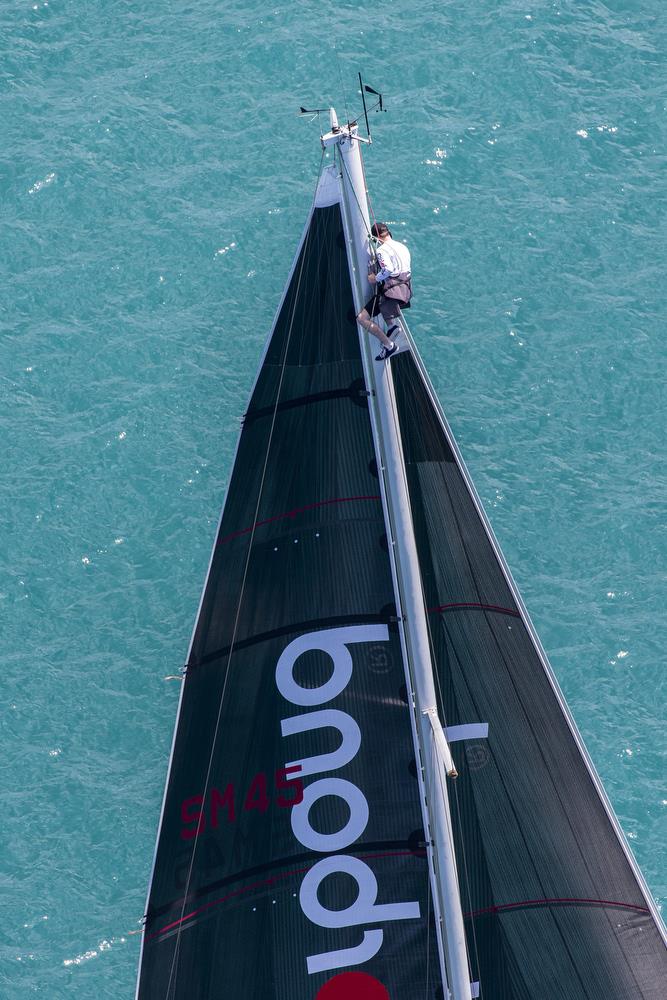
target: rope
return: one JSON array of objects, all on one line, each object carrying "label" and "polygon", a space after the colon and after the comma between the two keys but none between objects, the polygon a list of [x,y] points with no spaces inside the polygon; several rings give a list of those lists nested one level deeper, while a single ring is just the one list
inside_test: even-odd
[{"label": "rope", "polygon": [[[309,237],[309,232],[305,238],[302,250],[296,290],[292,305],[292,313],[283,351],[279,381],[262,471],[251,535],[248,546],[241,586],[235,614],[234,624],[216,722],[210,752],[202,800],[206,801],[217,740],[236,638],[254,538],[262,496],[275,425],[279,400],[286,366],[286,360],[290,343],[306,255],[306,248]],[[195,834],[184,892],[175,947],[172,959],[168,984],[165,996],[168,1000],[178,963],[182,929],[182,924],[192,877],[195,856],[199,838],[199,822]],[[313,210],[325,155],[323,150],[310,211],[311,217]]]},{"label": "rope", "polygon": [[[340,155],[340,166],[346,173],[349,184],[349,188],[352,192],[361,218],[368,237],[369,251],[374,263],[377,263],[377,257],[375,248],[372,238],[372,233],[365,221],[365,216],[353,185],[343,157]],[[372,302],[372,312],[375,312],[375,305],[381,294],[380,289],[374,284],[374,292]],[[367,197],[368,193],[363,162],[363,157],[360,157],[362,166],[362,170]],[[370,208],[370,198],[368,198],[369,206]],[[373,218],[375,219],[374,213]]]},{"label": "rope", "polygon": [[[357,197],[356,192],[343,157],[341,155],[340,160],[341,166],[347,176],[349,184],[349,188],[352,192],[367,234],[370,242],[371,240],[372,234],[370,229],[366,222],[363,210],[358,198]],[[371,241],[369,244],[374,256],[374,247]],[[363,158],[362,160],[362,166],[363,164]]]},{"label": "rope", "polygon": [[349,125],[350,120],[347,99],[344,84],[340,60],[338,50],[336,45],[333,46],[336,58],[341,89],[343,95],[347,124]]},{"label": "rope", "polygon": [[373,224],[377,224],[377,220],[375,215],[369,190],[366,178],[365,163],[362,155],[360,158],[361,161],[362,173],[364,180],[364,185],[366,193],[370,214],[373,220]]}]

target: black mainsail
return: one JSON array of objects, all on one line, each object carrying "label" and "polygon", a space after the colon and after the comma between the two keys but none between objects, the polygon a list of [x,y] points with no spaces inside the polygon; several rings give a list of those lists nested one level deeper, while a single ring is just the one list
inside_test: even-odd
[{"label": "black mainsail", "polygon": [[[417,997],[565,1000],[659,1000],[667,977],[662,925],[571,720],[495,541],[406,327],[397,358],[376,366],[353,318],[364,294],[363,248],[368,222],[356,126],[339,129],[332,115],[332,131],[322,141],[336,149],[336,163],[322,173],[314,203],[252,392],[187,661],[148,901],[137,1000],[412,1000]],[[444,776],[450,748],[459,778]]]},{"label": "black mainsail", "polygon": [[[422,994],[438,975],[415,763],[385,526],[339,203],[313,209],[247,412],[188,661],[147,912],[138,995],[142,998],[309,999],[342,968],[364,969],[340,987],[379,982],[396,998]],[[296,642],[304,649],[284,675],[277,665],[294,654]],[[325,858],[339,858],[329,874],[316,866]]]}]

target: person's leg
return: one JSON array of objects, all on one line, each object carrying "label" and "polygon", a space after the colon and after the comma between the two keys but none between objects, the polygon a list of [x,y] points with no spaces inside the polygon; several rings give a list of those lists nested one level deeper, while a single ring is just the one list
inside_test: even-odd
[{"label": "person's leg", "polygon": [[386,349],[392,346],[392,342],[379,325],[374,320],[381,311],[384,317],[385,301],[384,297],[380,292],[376,291],[372,299],[367,302],[357,317],[358,322],[370,333],[377,338]]},{"label": "person's leg", "polygon": [[384,320],[388,339],[395,339],[401,331],[400,318],[401,314],[400,301],[389,298],[383,297],[379,307]]},{"label": "person's leg", "polygon": [[366,307],[364,307],[357,316],[357,320],[365,329],[379,340],[386,347],[391,346],[391,341],[377,324],[372,319]]}]

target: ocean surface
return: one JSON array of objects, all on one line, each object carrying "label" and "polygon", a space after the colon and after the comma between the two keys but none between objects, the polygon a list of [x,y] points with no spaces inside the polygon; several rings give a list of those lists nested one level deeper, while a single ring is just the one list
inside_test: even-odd
[{"label": "ocean surface", "polygon": [[357,71],[385,95],[387,114],[373,114],[374,143],[365,158],[374,209],[412,249],[416,294],[409,321],[491,521],[630,844],[660,905],[667,899],[666,680],[665,377],[667,358],[667,10],[663,0],[400,0],[380,6],[357,3],[139,0],[2,2],[0,6],[0,622],[2,641],[0,997],[111,1000],[133,996],[142,917],[185,656],[243,413],[261,352],[310,203],[320,159],[318,122],[296,117],[300,104],[360,112]]}]

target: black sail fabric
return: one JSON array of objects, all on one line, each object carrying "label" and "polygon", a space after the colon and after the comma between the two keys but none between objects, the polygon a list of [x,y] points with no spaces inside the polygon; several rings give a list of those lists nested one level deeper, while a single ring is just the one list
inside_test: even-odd
[{"label": "black sail fabric", "polygon": [[638,1000],[662,1000],[667,982],[667,953],[655,920],[528,629],[463,474],[449,430],[438,415],[415,359],[406,352],[391,362],[427,613],[442,700],[441,711],[448,727],[488,723],[488,738],[474,738],[451,743],[459,777],[449,788],[470,960],[484,1000]]},{"label": "black sail fabric", "polygon": [[436,997],[439,982],[413,745],[381,499],[339,205],[314,209],[246,414],[186,672],[151,885],[137,995],[142,1000],[290,1000]]}]

